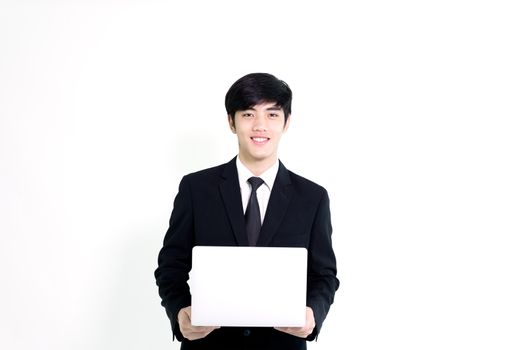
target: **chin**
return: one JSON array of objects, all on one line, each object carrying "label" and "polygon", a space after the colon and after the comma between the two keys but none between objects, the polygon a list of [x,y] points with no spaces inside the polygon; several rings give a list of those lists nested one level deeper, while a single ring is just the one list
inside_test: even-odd
[{"label": "chin", "polygon": [[254,158],[253,159],[257,161],[264,161],[272,158],[272,155],[256,155],[252,157]]}]

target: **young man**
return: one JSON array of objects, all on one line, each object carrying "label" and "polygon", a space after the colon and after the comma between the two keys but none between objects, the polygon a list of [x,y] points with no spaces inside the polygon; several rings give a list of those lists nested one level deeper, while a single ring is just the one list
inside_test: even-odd
[{"label": "young man", "polygon": [[[289,129],[292,93],[288,85],[270,74],[255,73],[246,75],[233,84],[226,95],[225,102],[230,129],[238,138],[238,156],[226,164],[187,175],[182,179],[159,258],[155,275],[163,305],[171,322],[173,334],[181,343],[181,349],[284,349],[306,349],[306,340],[316,339],[339,285],[336,275],[336,263],[331,240],[331,225],[328,194],[324,188],[287,170],[278,159],[277,151],[282,135]],[[187,282],[191,264],[192,249],[195,245],[214,246],[242,246],[305,247],[308,251],[306,323],[304,327],[275,328],[261,327],[253,328],[231,327],[197,327],[191,325],[191,298]]]}]

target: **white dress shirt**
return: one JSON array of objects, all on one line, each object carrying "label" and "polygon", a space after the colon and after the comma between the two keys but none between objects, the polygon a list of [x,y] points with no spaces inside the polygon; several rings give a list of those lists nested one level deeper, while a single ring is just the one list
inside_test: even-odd
[{"label": "white dress shirt", "polygon": [[[273,165],[257,177],[260,177],[264,182],[256,191],[260,211],[261,221],[263,223],[270,196],[279,167],[279,161],[277,160]],[[236,163],[241,194],[243,210],[245,215],[245,213],[251,193],[251,185],[247,180],[251,177],[256,176],[240,161],[239,156],[236,157]]]}]

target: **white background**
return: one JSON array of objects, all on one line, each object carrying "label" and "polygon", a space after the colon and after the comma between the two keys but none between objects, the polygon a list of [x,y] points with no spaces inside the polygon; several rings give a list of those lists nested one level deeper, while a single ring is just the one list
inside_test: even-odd
[{"label": "white background", "polygon": [[247,1],[0,1],[0,349],[175,349],[167,319],[159,302],[153,274],[180,178],[183,174],[228,161],[236,154],[236,140],[227,127],[223,98],[230,85],[245,73],[267,71],[288,82],[294,92],[292,123],[279,152],[286,167],[325,186],[330,192],[334,237],[341,287],[317,343],[309,345],[311,349],[504,349],[505,309],[504,295],[505,173],[505,14],[500,1],[349,1],[343,2]]}]

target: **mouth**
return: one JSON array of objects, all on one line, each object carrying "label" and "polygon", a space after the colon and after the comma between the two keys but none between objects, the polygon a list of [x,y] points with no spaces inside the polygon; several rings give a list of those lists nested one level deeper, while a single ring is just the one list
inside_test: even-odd
[{"label": "mouth", "polygon": [[265,137],[251,137],[251,139],[254,144],[261,145],[266,144],[270,139],[271,138]]}]

